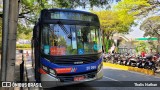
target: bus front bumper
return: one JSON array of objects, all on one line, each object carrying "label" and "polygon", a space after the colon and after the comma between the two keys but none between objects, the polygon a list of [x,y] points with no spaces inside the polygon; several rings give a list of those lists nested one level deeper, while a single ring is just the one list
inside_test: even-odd
[{"label": "bus front bumper", "polygon": [[48,74],[42,74],[41,77],[41,83],[43,88],[49,88],[53,87],[62,86],[68,85],[81,83],[90,81],[97,80],[101,79],[103,76],[103,68],[101,68],[99,72],[98,72],[94,78],[85,79],[80,81],[76,81],[75,83],[75,81],[67,82],[61,82],[59,79]]}]

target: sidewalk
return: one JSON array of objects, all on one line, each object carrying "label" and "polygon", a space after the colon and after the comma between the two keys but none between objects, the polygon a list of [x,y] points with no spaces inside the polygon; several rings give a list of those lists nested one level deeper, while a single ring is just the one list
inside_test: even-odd
[{"label": "sidewalk", "polygon": [[[27,51],[25,49],[24,54],[24,80],[25,84],[26,82],[30,83],[28,82],[35,83],[36,83],[36,81],[34,77],[34,67],[33,69],[32,64],[31,55],[29,51],[28,52],[29,52],[29,56],[28,57],[26,53]],[[17,52],[16,55],[15,70],[15,82],[19,82],[20,80],[20,65],[22,62],[22,54]],[[40,90],[40,88],[26,87],[25,86],[22,90]],[[21,90],[19,87],[16,87],[15,90]]]},{"label": "sidewalk", "polygon": [[[29,56],[26,56],[25,61],[25,77],[27,78],[27,82],[36,83],[34,71],[34,68],[32,66],[32,61],[30,53]],[[28,90],[44,90],[42,88],[38,87],[29,87]]]},{"label": "sidewalk", "polygon": [[[22,53],[16,52],[16,56],[15,67],[15,80],[13,81],[17,82],[20,82],[20,65],[22,62]],[[19,87],[15,87],[14,90],[21,90],[21,88]],[[28,88],[26,87],[24,87],[23,90],[28,90]],[[24,75],[24,81],[28,81],[27,80]]]},{"label": "sidewalk", "polygon": [[22,54],[20,53],[16,53],[16,57],[15,66],[15,82],[19,82],[20,80],[20,65],[22,62]]}]

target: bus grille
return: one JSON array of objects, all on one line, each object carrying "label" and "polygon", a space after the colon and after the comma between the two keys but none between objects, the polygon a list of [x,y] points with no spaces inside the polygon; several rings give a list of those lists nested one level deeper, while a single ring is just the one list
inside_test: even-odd
[{"label": "bus grille", "polygon": [[81,74],[73,75],[57,75],[57,76],[60,80],[62,82],[67,82],[74,81],[74,77],[81,75],[85,76],[86,79],[94,78],[96,75],[97,71],[96,70],[94,71],[83,74],[79,73]]},{"label": "bus grille", "polygon": [[53,63],[60,65],[71,65],[86,64],[93,63],[98,60],[99,60],[99,59],[101,55],[102,54],[94,54],[90,55],[77,55],[63,56],[48,56],[46,55],[43,57],[49,60]]}]

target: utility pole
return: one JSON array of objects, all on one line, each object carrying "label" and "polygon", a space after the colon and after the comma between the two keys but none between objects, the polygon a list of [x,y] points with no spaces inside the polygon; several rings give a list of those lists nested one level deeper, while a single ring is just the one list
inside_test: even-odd
[{"label": "utility pole", "polygon": [[14,81],[15,77],[14,79],[15,64],[16,48],[16,38],[17,28],[18,20],[19,10],[18,1],[20,0],[10,0],[9,7],[9,25],[8,38],[7,57],[7,66],[6,70],[7,68],[6,81]]},{"label": "utility pole", "polygon": [[[1,77],[1,81],[14,81],[15,78],[14,77],[15,71],[14,73],[15,69],[15,64],[16,48],[16,36],[18,20],[19,11],[19,7],[18,4],[19,0],[3,0],[3,7],[4,5],[3,10],[3,30],[2,37],[3,35],[2,49],[3,47],[2,52],[2,63],[1,67],[2,65]],[[4,90],[14,90],[13,86],[12,88],[4,88]]]},{"label": "utility pole", "polygon": [[6,68],[7,60],[6,62],[7,56],[7,47],[8,43],[7,45],[8,33],[8,27],[9,13],[9,0],[3,0],[3,24],[2,31],[3,29],[2,34],[2,43],[3,41],[2,46],[2,58],[1,63],[2,61],[1,66],[1,81],[6,81]]}]

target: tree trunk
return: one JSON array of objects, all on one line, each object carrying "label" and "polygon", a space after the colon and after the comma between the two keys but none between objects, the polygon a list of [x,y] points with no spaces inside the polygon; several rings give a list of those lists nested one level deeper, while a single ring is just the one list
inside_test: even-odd
[{"label": "tree trunk", "polygon": [[106,36],[105,39],[106,40],[105,43],[105,50],[108,54],[109,46],[109,39],[110,35],[108,34],[104,35]]}]

